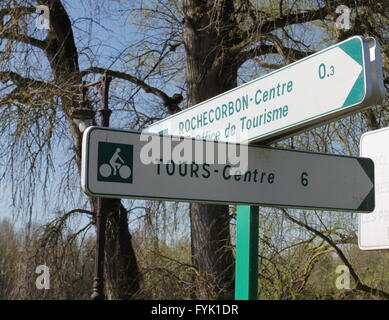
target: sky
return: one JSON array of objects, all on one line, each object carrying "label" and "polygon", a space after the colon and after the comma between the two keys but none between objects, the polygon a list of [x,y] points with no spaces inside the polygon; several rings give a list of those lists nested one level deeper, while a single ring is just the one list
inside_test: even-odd
[{"label": "sky", "polygon": [[[65,0],[64,4],[74,25],[74,33],[78,49],[85,48],[80,54],[79,64],[82,70],[95,64],[93,55],[99,55],[99,66],[121,71],[120,61],[115,58],[125,53],[129,40],[136,41],[140,34],[128,21],[118,16],[116,20],[107,10],[120,12],[122,8],[121,1],[108,1],[101,0],[91,1]],[[80,194],[79,184],[73,180],[74,199],[63,199],[64,195],[58,194],[58,176],[66,175],[67,167],[66,162],[72,156],[68,140],[66,146],[53,144],[52,161],[56,166],[54,175],[49,178],[47,191],[47,198],[56,200],[48,207],[43,203],[44,193],[40,188],[36,190],[35,201],[31,212],[28,207],[23,210],[12,207],[12,191],[9,184],[4,183],[0,184],[0,196],[1,218],[9,218],[18,226],[22,226],[27,220],[30,213],[32,213],[33,219],[36,224],[40,224],[54,218],[56,212],[65,212],[76,207],[82,207],[86,205],[86,197]],[[46,30],[36,30],[33,25],[35,37],[42,38],[46,36]],[[75,225],[86,223],[88,219],[76,219]],[[99,14],[95,12],[97,5],[102,5]],[[1,170],[8,165],[0,161]],[[116,118],[112,117],[112,124],[115,125]],[[41,63],[47,67],[47,61]],[[44,180],[43,171],[40,179]],[[35,55],[30,59],[36,59]],[[62,207],[67,204],[65,208]]]}]

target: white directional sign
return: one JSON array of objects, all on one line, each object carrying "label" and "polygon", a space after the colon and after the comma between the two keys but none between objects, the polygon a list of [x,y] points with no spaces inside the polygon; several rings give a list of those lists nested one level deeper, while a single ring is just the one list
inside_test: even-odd
[{"label": "white directional sign", "polygon": [[194,106],[153,124],[145,132],[160,133],[181,136],[188,136],[204,139],[242,143],[247,142],[276,140],[340,117],[368,106],[379,102],[382,98],[382,92],[372,87],[383,80],[373,72],[383,72],[374,66],[380,61],[380,53],[378,44],[369,39],[356,36],[337,44],[289,65]]},{"label": "white directional sign", "polygon": [[389,128],[382,129],[368,132],[362,135],[360,143],[360,155],[369,157],[374,161],[375,167],[375,208],[372,213],[359,215],[359,234],[358,239],[360,249],[366,250],[389,249],[389,144]]},{"label": "white directional sign", "polygon": [[[85,192],[91,195],[105,197],[153,199],[221,203],[260,205],[366,212],[374,209],[374,163],[369,159],[271,148],[255,146],[181,138],[152,134],[148,134],[96,127],[90,127],[85,131],[83,139],[82,187]],[[227,162],[222,154],[230,154],[231,148],[241,147],[240,154],[247,167],[244,172],[233,174],[231,170],[235,167],[226,155]],[[188,146],[194,160],[179,164],[174,155],[180,155],[184,145]],[[149,147],[157,140],[157,149]],[[205,153],[199,161],[199,150]],[[213,155],[217,155],[217,160],[213,161]],[[150,163],[150,158],[158,161]],[[245,149],[246,157],[242,157]]]}]

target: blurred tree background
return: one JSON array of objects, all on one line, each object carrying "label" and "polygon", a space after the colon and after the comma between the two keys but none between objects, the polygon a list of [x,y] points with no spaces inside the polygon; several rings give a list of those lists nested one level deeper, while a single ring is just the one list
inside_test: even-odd
[{"label": "blurred tree background", "polygon": [[[84,81],[95,81],[104,73],[114,77],[110,95],[111,125],[119,128],[141,130],[151,123],[304,57],[353,35],[373,36],[381,42],[384,69],[385,87],[389,88],[388,4],[384,1],[285,0],[281,1],[219,0],[215,1],[135,0],[80,0],[3,0],[0,4],[0,210],[9,214],[0,221],[0,299],[89,299],[92,284],[95,242],[94,225],[97,200],[81,194],[79,176],[82,134],[72,120],[72,110],[82,103],[80,87]],[[236,207],[148,201],[112,200],[107,233],[107,294],[110,299],[220,299],[233,297]],[[357,214],[350,213],[260,208],[258,299],[389,299],[388,251],[360,251],[357,245]],[[366,131],[389,126],[388,95],[382,104],[274,144],[273,146],[358,156],[360,135]],[[47,5],[50,9],[51,30],[38,30],[35,25],[37,5]],[[47,265],[50,269],[50,290],[38,290],[35,285],[37,265]],[[351,8],[350,30],[338,29],[335,24],[340,14],[335,11],[340,4]],[[337,289],[335,284],[340,274],[335,272],[340,264],[350,269],[350,289]],[[100,97],[91,89],[88,94],[89,108],[96,110]]]}]

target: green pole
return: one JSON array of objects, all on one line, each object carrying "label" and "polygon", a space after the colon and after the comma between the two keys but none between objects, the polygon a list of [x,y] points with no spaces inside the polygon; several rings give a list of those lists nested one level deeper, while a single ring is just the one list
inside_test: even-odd
[{"label": "green pole", "polygon": [[258,238],[259,216],[259,208],[256,206],[237,206],[236,240],[236,260],[235,283],[235,300],[257,300],[258,284]]}]

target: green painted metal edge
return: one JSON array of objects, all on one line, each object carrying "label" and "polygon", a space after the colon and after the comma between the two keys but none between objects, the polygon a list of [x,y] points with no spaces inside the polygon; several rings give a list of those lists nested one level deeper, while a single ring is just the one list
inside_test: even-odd
[{"label": "green painted metal edge", "polygon": [[259,207],[255,206],[237,206],[236,240],[236,259],[235,282],[235,300],[257,300],[258,296],[258,239],[259,217]]},{"label": "green painted metal edge", "polygon": [[363,50],[363,46],[361,38],[355,38],[345,42],[339,44],[339,48],[345,52],[349,56],[363,68],[352,88],[350,92],[343,103],[342,108],[345,108],[349,106],[361,103],[364,99],[366,94],[365,91],[364,63]]},{"label": "green painted metal edge", "polygon": [[343,102],[342,108],[345,108],[349,106],[361,103],[364,99],[366,94],[365,93],[365,85],[364,74],[363,70],[362,70],[352,88],[350,92],[346,98],[344,104]]},{"label": "green painted metal edge", "polygon": [[353,38],[348,41],[343,42],[339,44],[339,48],[341,49],[352,58],[359,64],[363,67],[363,55],[362,51],[363,49],[362,44],[362,40],[359,38]]}]

